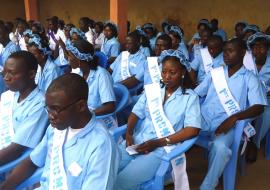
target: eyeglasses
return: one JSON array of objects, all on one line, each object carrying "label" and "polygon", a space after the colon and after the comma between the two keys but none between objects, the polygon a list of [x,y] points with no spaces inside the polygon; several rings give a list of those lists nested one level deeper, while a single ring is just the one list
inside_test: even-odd
[{"label": "eyeglasses", "polygon": [[48,104],[47,106],[46,104],[45,109],[48,114],[57,115],[61,113],[63,111],[67,109],[78,102],[78,101],[82,100],[80,99],[78,100],[77,100],[61,108],[49,108]]}]

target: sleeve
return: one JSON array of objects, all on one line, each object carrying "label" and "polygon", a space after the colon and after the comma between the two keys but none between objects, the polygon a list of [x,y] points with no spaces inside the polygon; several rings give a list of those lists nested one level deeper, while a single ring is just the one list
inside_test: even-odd
[{"label": "sleeve", "polygon": [[17,130],[14,137],[14,143],[16,143],[27,147],[34,148],[41,140],[48,125],[48,116],[46,112],[44,107],[44,103],[40,102],[38,104],[34,106],[32,110],[24,120],[20,122],[20,125]]},{"label": "sleeve", "polygon": [[145,112],[146,102],[147,104],[146,99],[146,97],[145,92],[144,95],[143,93],[137,102],[134,106],[132,110],[132,114],[133,113],[139,117],[140,119],[144,119],[145,117]]},{"label": "sleeve", "polygon": [[110,67],[113,71],[117,69],[116,68],[121,62],[121,58],[122,54],[121,54],[119,55],[118,55],[116,59],[110,66]]},{"label": "sleeve", "polygon": [[197,95],[193,94],[191,94],[188,100],[187,105],[185,112],[185,113],[184,127],[191,126],[189,127],[201,128],[201,114],[200,110],[199,97]]},{"label": "sleeve", "polygon": [[46,159],[48,152],[48,141],[49,137],[52,132],[52,128],[50,127],[49,126],[42,140],[35,148],[31,153],[30,156],[31,161],[37,166],[39,167],[43,167],[45,164]]},{"label": "sleeve", "polygon": [[120,46],[119,42],[112,44],[110,54],[111,57],[117,57],[119,55],[120,51]]},{"label": "sleeve", "polygon": [[264,91],[261,83],[257,77],[252,73],[249,74],[251,74],[249,78],[248,85],[248,98],[249,106],[252,106],[256,104],[263,105],[267,105],[267,101],[265,91]]},{"label": "sleeve", "polygon": [[209,88],[212,81],[211,74],[209,74],[211,73],[207,74],[203,81],[193,90],[201,97],[205,97],[207,95],[208,91]]},{"label": "sleeve", "polygon": [[114,143],[113,143],[108,140],[104,140],[101,144],[97,146],[95,150],[90,156],[88,160],[89,160],[87,167],[87,171],[82,185],[82,190],[96,189],[101,190],[109,190],[113,189],[114,183],[116,179],[119,161],[119,159],[118,161],[119,156],[117,153],[117,148]]},{"label": "sleeve", "polygon": [[46,75],[46,80],[45,78],[46,82],[45,87],[45,91],[47,91],[47,89],[51,83],[54,79],[59,78],[57,77],[61,75],[60,74],[58,68],[51,68],[51,72],[47,72]]},{"label": "sleeve", "polygon": [[110,75],[105,69],[104,71],[102,71],[100,75],[98,80],[99,84],[99,94],[102,105],[103,104],[107,102],[117,101],[116,100],[115,95],[114,93],[112,77]]},{"label": "sleeve", "polygon": [[199,57],[201,56],[195,56],[195,57],[191,63],[190,64],[191,68],[195,71],[198,71],[199,70],[200,62],[200,58]]},{"label": "sleeve", "polygon": [[137,65],[136,70],[137,70],[135,76],[136,79],[142,82],[144,81],[144,79],[145,67],[147,66],[147,62],[146,59],[142,59],[144,60],[138,60],[141,62]]}]

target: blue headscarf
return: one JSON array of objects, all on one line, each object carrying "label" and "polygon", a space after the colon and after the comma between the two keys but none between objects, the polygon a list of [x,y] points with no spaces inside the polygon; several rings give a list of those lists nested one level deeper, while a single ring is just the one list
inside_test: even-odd
[{"label": "blue headscarf", "polygon": [[66,49],[72,53],[77,59],[89,62],[89,61],[93,60],[93,55],[90,53],[82,53],[77,49],[79,48],[76,48],[72,42],[67,44],[66,45]]},{"label": "blue headscarf", "polygon": [[138,31],[140,35],[147,37],[147,34],[143,31],[142,27],[138,25],[137,27],[136,25],[136,31]]},{"label": "blue headscarf", "polygon": [[183,34],[180,28],[181,27],[175,26],[177,25],[174,25],[170,26],[168,30],[169,32],[173,32],[177,34],[181,37],[182,40],[183,38]]},{"label": "blue headscarf", "polygon": [[70,34],[71,37],[73,33],[75,33],[83,39],[87,40],[86,39],[86,38],[85,34],[81,31],[74,27],[72,29],[71,27]]},{"label": "blue headscarf", "polygon": [[36,46],[44,55],[46,55],[50,54],[50,52],[47,47],[43,47],[42,45],[42,41],[40,37],[38,35],[34,34],[29,40],[28,44],[32,44]]},{"label": "blue headscarf", "polygon": [[188,71],[192,70],[191,69],[189,62],[186,58],[186,57],[182,51],[178,50],[168,49],[170,50],[166,50],[162,51],[161,55],[158,58],[158,62],[160,62],[160,63],[167,57],[174,57],[178,58],[180,62],[187,70]]},{"label": "blue headscarf", "polygon": [[247,32],[249,30],[256,32],[259,32],[260,30],[258,26],[253,24],[249,24],[251,25],[247,25],[243,30],[243,32]]},{"label": "blue headscarf", "polygon": [[247,43],[248,49],[251,49],[251,46],[255,43],[258,38],[263,38],[267,40],[269,43],[270,41],[270,35],[267,35],[261,32],[256,32],[256,33],[252,35],[248,38]]},{"label": "blue headscarf", "polygon": [[32,30],[28,29],[27,29],[23,32],[23,36],[25,36],[32,37],[33,35]]},{"label": "blue headscarf", "polygon": [[145,24],[144,24],[142,28],[145,29],[150,29],[155,30],[155,28],[153,24],[151,23],[147,23]]}]

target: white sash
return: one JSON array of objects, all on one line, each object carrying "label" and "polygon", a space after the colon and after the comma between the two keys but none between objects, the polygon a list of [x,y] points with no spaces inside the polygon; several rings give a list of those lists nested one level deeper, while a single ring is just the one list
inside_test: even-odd
[{"label": "white sash", "polygon": [[38,84],[38,81],[41,80],[41,76],[42,70],[40,65],[38,65],[37,71],[35,77],[35,83]]},{"label": "white sash", "polygon": [[57,130],[55,127],[54,132],[53,141],[51,157],[50,164],[50,175],[49,190],[68,190],[67,182],[67,178],[64,166],[63,157],[63,146],[66,138],[67,130],[68,129],[62,130]]},{"label": "white sash", "polygon": [[152,83],[160,83],[161,78],[161,74],[158,63],[158,57],[147,57],[148,65],[149,72],[151,77]]},{"label": "white sash", "polygon": [[[173,127],[170,122],[167,118],[163,110],[162,101],[160,90],[160,87],[158,83],[152,83],[154,84],[145,85],[145,89],[149,110],[154,127],[158,138],[166,137],[167,136],[175,133]],[[175,190],[189,190],[189,184],[187,175],[186,170],[186,161],[185,154],[181,154],[183,155],[179,156],[171,161],[172,166],[173,170],[173,174]],[[176,146],[174,145],[170,145],[172,146],[165,146],[164,148],[167,153],[171,152]]]},{"label": "white sash", "polygon": [[212,69],[213,61],[212,57],[209,52],[207,47],[200,49],[201,54],[203,62],[204,69],[206,74],[210,72],[209,71],[213,70]]},{"label": "white sash", "polygon": [[13,115],[12,111],[14,100],[14,92],[10,91],[8,91],[3,93],[2,93],[1,97],[0,108],[0,135],[1,133],[0,140],[0,150],[6,147],[11,144],[12,141],[14,136],[13,120],[12,115]]},{"label": "white sash", "polygon": [[129,71],[129,66],[128,62],[129,52],[127,51],[123,51],[121,57],[121,76],[122,80],[124,80],[130,77],[131,77],[131,75]]},{"label": "white sash", "polygon": [[243,59],[243,63],[246,69],[252,71],[256,76],[258,73],[255,62],[254,61],[252,54],[252,52],[248,51],[246,51],[246,53]]},{"label": "white sash", "polygon": [[[226,81],[223,67],[219,67],[212,70],[211,71],[212,80],[216,91],[218,95],[220,101],[228,116],[230,116],[240,111],[241,111],[240,107],[238,103],[233,96],[230,91]],[[245,142],[242,149],[241,154],[244,152],[246,145],[248,139],[256,134],[255,130],[249,122],[248,124],[244,129],[245,138]]]}]

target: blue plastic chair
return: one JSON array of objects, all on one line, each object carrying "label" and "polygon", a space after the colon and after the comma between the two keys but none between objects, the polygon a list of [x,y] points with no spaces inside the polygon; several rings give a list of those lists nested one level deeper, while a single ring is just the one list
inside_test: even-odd
[{"label": "blue plastic chair", "polygon": [[[185,141],[180,145],[176,147],[173,151],[169,153],[164,155],[161,159],[162,161],[154,177],[150,180],[140,185],[140,190],[163,190],[164,188],[164,182],[167,180],[172,179],[171,172],[171,160],[184,153],[192,147],[195,143],[197,139],[197,136],[193,138]],[[113,135],[116,142],[117,142],[122,135],[125,134],[127,128],[127,124],[117,128],[113,131]]]},{"label": "blue plastic chair", "polygon": [[[232,153],[231,159],[230,160],[227,164],[224,170],[223,175],[223,189],[226,190],[233,190],[235,189],[235,185],[237,168],[238,153],[241,142],[241,139],[243,132],[244,127],[247,125],[247,121],[243,120],[237,123],[235,127],[235,133],[234,140],[231,147]],[[209,149],[209,144],[210,140],[209,136],[206,136],[202,134],[200,134],[198,139],[196,143],[197,145],[207,149],[208,151]],[[245,157],[241,156],[240,171],[242,175],[244,172],[244,166],[245,166],[244,162],[244,158]]]},{"label": "blue plastic chair", "polygon": [[28,148],[20,157],[15,160],[8,163],[2,166],[0,166],[0,174],[2,174],[10,171],[14,168],[23,160],[29,156],[32,150],[33,149]]},{"label": "blue plastic chair", "polygon": [[98,61],[98,65],[106,69],[110,66],[109,65],[107,61],[107,57],[103,52],[97,51],[95,52],[95,56],[97,56],[99,60]]},{"label": "blue plastic chair", "polygon": [[115,112],[118,113],[120,112],[128,106],[130,99],[130,97],[128,89],[123,85],[119,83],[115,83],[113,87],[114,87],[114,90],[116,98],[116,108]]},{"label": "blue plastic chair", "polygon": [[269,130],[266,136],[266,142],[265,151],[266,159],[269,160],[270,160],[270,130]]},{"label": "blue plastic chair", "polygon": [[40,182],[40,180],[43,170],[43,168],[38,168],[31,177],[30,177],[24,181],[19,185],[16,188],[16,190],[24,190],[29,187],[33,186],[35,184]]}]

